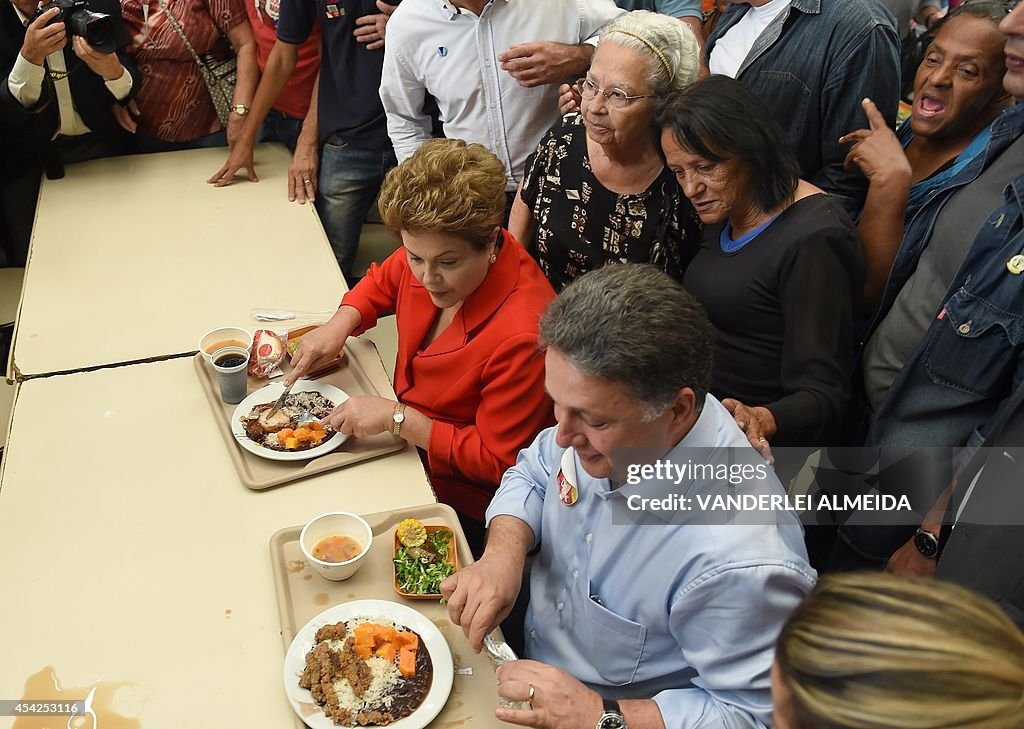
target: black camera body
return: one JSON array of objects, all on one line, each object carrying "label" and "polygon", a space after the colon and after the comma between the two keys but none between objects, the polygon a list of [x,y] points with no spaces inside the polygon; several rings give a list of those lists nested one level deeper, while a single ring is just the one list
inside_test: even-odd
[{"label": "black camera body", "polygon": [[110,55],[116,51],[115,32],[115,19],[108,14],[92,11],[88,0],[51,0],[38,8],[35,15],[37,17],[55,7],[61,10],[50,23],[64,22],[68,35],[77,35],[83,37],[96,50]]}]

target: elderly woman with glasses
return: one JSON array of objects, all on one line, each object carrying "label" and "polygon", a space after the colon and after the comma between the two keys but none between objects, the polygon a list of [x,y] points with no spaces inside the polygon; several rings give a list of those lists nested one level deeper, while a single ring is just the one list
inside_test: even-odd
[{"label": "elderly woman with glasses", "polygon": [[650,262],[679,280],[699,241],[700,223],[659,153],[650,129],[657,99],[688,86],[696,79],[700,63],[698,42],[688,27],[674,18],[645,11],[634,11],[621,16],[604,29],[587,76],[578,82],[581,110],[565,115],[547,134],[527,163],[522,184],[511,211],[509,231],[527,247],[557,291],[582,274],[611,262]]}]

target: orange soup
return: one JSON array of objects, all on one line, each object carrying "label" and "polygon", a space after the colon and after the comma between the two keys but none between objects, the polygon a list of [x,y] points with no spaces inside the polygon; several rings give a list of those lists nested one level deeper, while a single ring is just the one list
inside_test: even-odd
[{"label": "orange soup", "polygon": [[340,535],[333,535],[321,539],[312,550],[312,555],[317,559],[325,562],[338,563],[345,562],[358,556],[363,550],[359,542],[350,536]]},{"label": "orange soup", "polygon": [[206,348],[206,352],[211,355],[218,351],[220,349],[227,347],[238,347],[246,350],[246,342],[237,340],[224,340],[211,344]]}]

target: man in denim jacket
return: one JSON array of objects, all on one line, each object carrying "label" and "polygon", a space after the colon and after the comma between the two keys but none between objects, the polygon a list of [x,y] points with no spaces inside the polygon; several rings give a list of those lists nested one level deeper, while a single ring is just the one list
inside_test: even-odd
[{"label": "man in denim jacket", "polygon": [[[865,349],[865,379],[868,391],[872,390],[872,349],[878,337],[908,303],[903,297],[927,265],[948,229],[973,210],[986,217],[964,256],[951,262],[956,270],[924,333],[903,363],[893,364],[898,373],[873,410],[866,445],[880,448],[881,491],[907,494],[919,516],[930,508],[958,469],[979,446],[1024,378],[1024,108],[1019,103],[1024,97],[1024,7],[1016,7],[999,26],[1007,36],[1005,89],[1018,99],[1018,105],[1004,112],[993,124],[988,148],[960,173],[929,193],[931,197],[909,224],[895,261]],[[841,529],[833,566],[883,565],[902,544],[901,557],[932,557],[929,538],[913,539],[916,525],[855,517]]]},{"label": "man in denim jacket", "polygon": [[[891,126],[895,120],[900,88],[900,43],[893,16],[880,4],[867,0],[793,0],[773,17],[745,54],[746,44],[736,49],[736,40],[759,14],[769,13],[784,0],[734,0],[708,40],[706,54],[712,73],[725,73],[747,84],[774,113],[798,157],[804,178],[837,197],[852,215],[861,209],[868,183],[859,170],[843,170],[847,149],[837,141],[847,131],[865,126],[859,100],[871,97]],[[728,48],[738,52],[731,64],[721,58]],[[721,41],[722,49],[716,54],[716,47]]]}]

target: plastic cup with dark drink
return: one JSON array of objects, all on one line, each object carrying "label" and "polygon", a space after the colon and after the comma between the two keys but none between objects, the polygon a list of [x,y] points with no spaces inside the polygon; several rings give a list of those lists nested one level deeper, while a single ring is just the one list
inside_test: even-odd
[{"label": "plastic cup with dark drink", "polygon": [[223,401],[230,404],[237,404],[245,398],[247,393],[247,377],[248,351],[242,347],[230,346],[216,350],[211,357],[212,365],[217,375],[221,396]]}]

